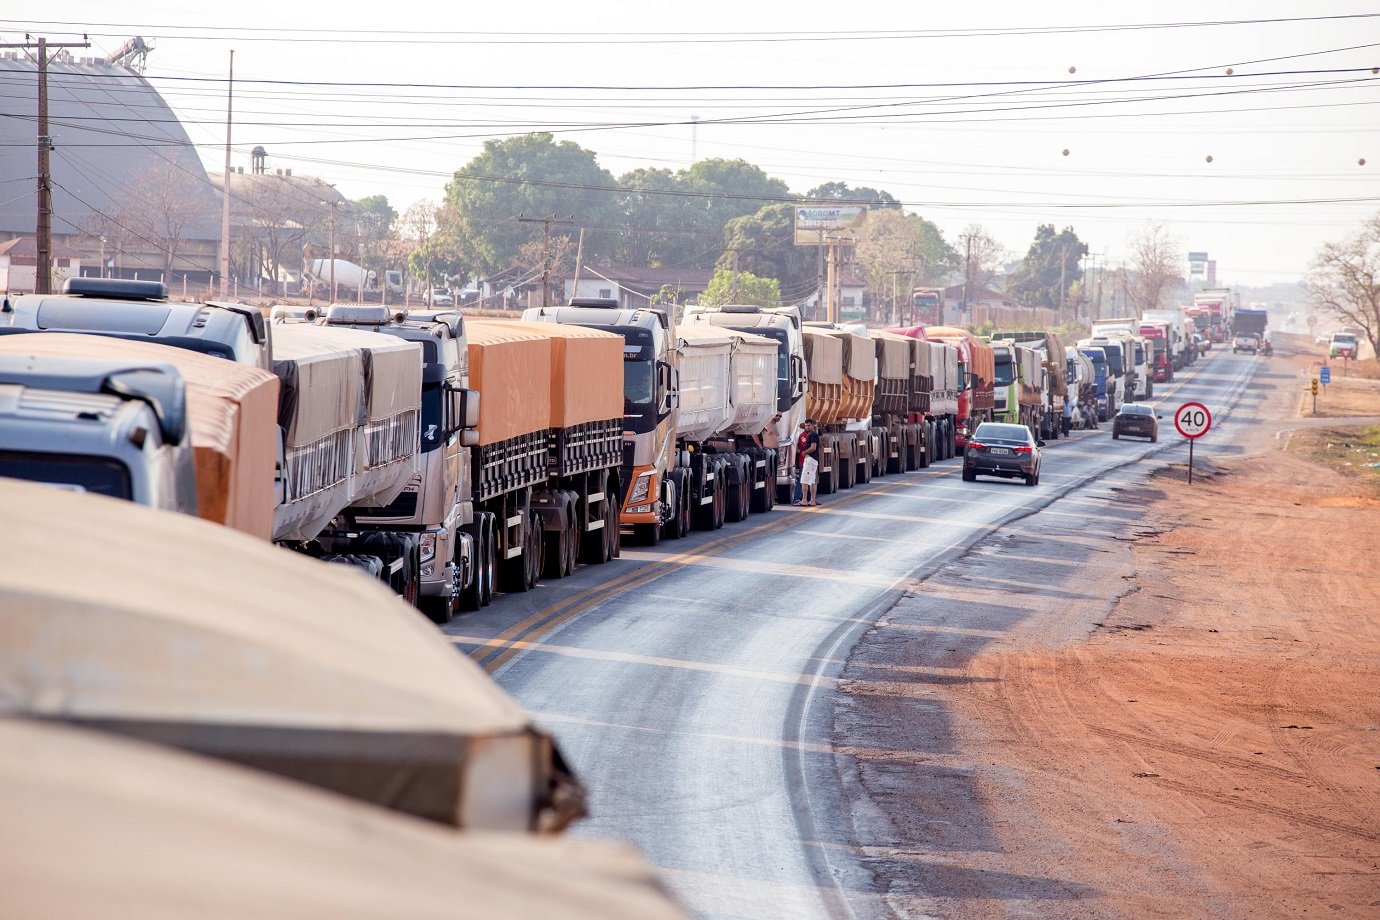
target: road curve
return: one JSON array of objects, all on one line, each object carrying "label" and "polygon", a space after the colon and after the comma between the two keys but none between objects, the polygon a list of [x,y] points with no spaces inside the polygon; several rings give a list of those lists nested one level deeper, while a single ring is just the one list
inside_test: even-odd
[{"label": "road curve", "polygon": [[904,592],[996,530],[1031,514],[1087,515],[1066,496],[1143,460],[1180,462],[1186,443],[1173,432],[1172,409],[1186,398],[1207,402],[1214,412],[1214,432],[1197,448],[1206,455],[1234,451],[1235,432],[1255,421],[1232,417],[1260,360],[1218,352],[1188,371],[1155,401],[1163,415],[1160,443],[1110,439],[1109,426],[1049,445],[1039,487],[1008,481],[960,482],[958,459],[826,497],[817,509],[781,508],[742,524],[652,548],[624,548],[624,558],[545,586],[534,594],[505,597],[488,610],[456,620],[445,631],[554,734],[591,793],[591,816],[576,834],[629,841],[643,851],[690,908],[702,917],[861,918],[886,915],[852,837],[843,786],[856,780],[840,773],[832,722],[834,684],[853,645]]}]

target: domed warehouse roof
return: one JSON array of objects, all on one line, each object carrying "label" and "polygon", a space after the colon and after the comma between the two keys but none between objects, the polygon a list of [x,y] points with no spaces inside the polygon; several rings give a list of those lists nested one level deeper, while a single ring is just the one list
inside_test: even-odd
[{"label": "domed warehouse roof", "polygon": [[[180,233],[182,240],[219,240],[219,194],[207,180],[206,170],[182,125],[155,88],[141,74],[128,67],[98,59],[74,57],[62,50],[52,55],[48,69],[49,130],[54,144],[51,156],[55,236],[100,234],[101,222],[125,224],[125,231],[140,233],[124,216],[147,215],[159,196],[175,190],[184,223]],[[0,57],[0,126],[0,238],[36,232],[37,59],[23,52],[9,52]]]}]

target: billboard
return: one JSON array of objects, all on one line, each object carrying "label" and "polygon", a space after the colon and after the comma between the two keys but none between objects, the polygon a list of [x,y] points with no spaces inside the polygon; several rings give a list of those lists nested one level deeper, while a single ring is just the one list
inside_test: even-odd
[{"label": "billboard", "polygon": [[811,206],[795,206],[794,223],[794,244],[801,246],[815,246],[830,242],[851,242],[856,240],[859,231],[866,220],[867,210],[865,206]]},{"label": "billboard", "polygon": [[1208,252],[1200,252],[1190,251],[1188,254],[1188,260],[1190,264],[1190,276],[1200,276],[1206,274],[1208,258]]}]

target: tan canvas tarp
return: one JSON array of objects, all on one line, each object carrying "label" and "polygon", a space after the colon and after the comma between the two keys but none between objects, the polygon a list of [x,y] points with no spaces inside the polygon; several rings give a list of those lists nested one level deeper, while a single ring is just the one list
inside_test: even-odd
[{"label": "tan canvas tarp", "polygon": [[[306,324],[277,324],[271,327],[275,359],[281,357],[277,347],[281,336],[309,336],[340,350],[355,349],[360,352],[363,365],[363,411],[366,420],[378,422],[406,412],[419,410],[422,372],[422,351],[419,345],[394,336],[363,330]],[[285,334],[280,330],[293,330]]]},{"label": "tan canvas tarp", "polygon": [[729,429],[733,434],[750,435],[760,432],[776,411],[777,399],[777,373],[778,343],[773,339],[739,330],[729,330],[736,342],[731,360],[733,387],[731,399],[733,414]]},{"label": "tan canvas tarp", "polygon": [[545,920],[686,920],[686,914],[663,892],[648,864],[624,847],[569,839],[454,831],[229,765],[105,734],[47,723],[0,719],[0,813],[5,817],[0,837],[0,902],[7,917],[128,917],[143,920],[240,920],[251,917],[333,920],[541,918]]},{"label": "tan canvas tarp", "polygon": [[569,324],[512,322],[514,327],[546,336],[551,342],[551,428],[564,428],[596,421],[617,420],[621,423],[623,416],[623,337],[615,333]]},{"label": "tan canvas tarp", "polygon": [[497,321],[479,321],[471,319],[466,322],[469,360],[469,386],[480,392],[481,406],[479,428],[480,445],[495,444],[521,435],[544,431],[550,427],[551,411],[552,338],[527,327],[531,324]]},{"label": "tan canvas tarp", "polygon": [[808,328],[802,329],[806,353],[809,380],[827,384],[838,384],[842,382],[843,372],[843,342],[826,330]]},{"label": "tan canvas tarp", "polygon": [[188,516],[158,512],[125,502],[0,479],[7,542],[0,565],[0,713],[58,720],[104,729],[240,763],[405,812],[463,826],[505,829],[530,827],[539,819],[559,823],[561,801],[578,802],[579,788],[557,767],[550,739],[536,731],[522,709],[416,611],[356,568],[317,561]]},{"label": "tan canvas tarp", "polygon": [[367,411],[363,401],[363,358],[357,348],[340,344],[320,335],[305,324],[275,324],[271,328],[274,370],[281,382],[279,422],[285,429],[287,447],[304,447],[336,432],[360,426]]},{"label": "tan canvas tarp", "polygon": [[199,517],[269,540],[273,525],[278,379],[264,370],[171,346],[92,335],[52,333],[41,335],[0,336],[0,352],[55,357],[104,358],[120,361],[168,363],[178,368],[186,385],[189,429],[195,458]]},{"label": "tan canvas tarp", "polygon": [[878,364],[878,376],[893,380],[908,380],[911,375],[911,345],[912,339],[892,333],[878,331],[871,333],[879,357]]}]

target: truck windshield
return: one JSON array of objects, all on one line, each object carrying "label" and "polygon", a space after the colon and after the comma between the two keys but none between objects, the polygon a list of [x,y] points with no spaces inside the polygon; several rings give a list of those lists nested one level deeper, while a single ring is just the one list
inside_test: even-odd
[{"label": "truck windshield", "polygon": [[625,415],[632,416],[654,413],[655,381],[655,366],[652,360],[632,355],[625,355],[623,372],[624,376]]},{"label": "truck windshield", "polygon": [[1005,386],[1015,382],[1015,366],[1010,354],[1000,353],[995,356],[994,382],[996,386]]},{"label": "truck windshield", "polygon": [[1135,347],[1135,355],[1134,360],[1137,365],[1142,365],[1146,363],[1146,356],[1145,347],[1138,343]]},{"label": "truck windshield", "polygon": [[1104,353],[1113,376],[1122,376],[1125,372],[1122,361],[1121,346],[1112,344],[1103,346]]},{"label": "truck windshield", "polygon": [[116,460],[107,458],[86,456],[64,456],[44,453],[13,451],[0,451],[0,476],[54,485],[126,500],[133,500],[131,477],[127,468]]}]

